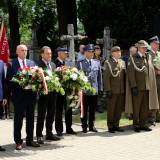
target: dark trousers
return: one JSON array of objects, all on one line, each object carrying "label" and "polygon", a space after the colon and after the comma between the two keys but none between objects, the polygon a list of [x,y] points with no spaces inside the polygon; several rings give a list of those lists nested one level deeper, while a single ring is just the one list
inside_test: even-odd
[{"label": "dark trousers", "polygon": [[36,94],[34,94],[30,91],[24,91],[20,93],[13,93],[12,95],[12,99],[14,107],[14,140],[16,144],[22,144],[23,140],[21,138],[21,131],[23,122],[23,118],[25,114],[26,116],[26,141],[28,142],[33,140],[34,121],[34,114],[36,99]]},{"label": "dark trousers", "polygon": [[[97,105],[97,95],[84,95],[83,99],[84,101],[84,116],[85,117],[81,118],[82,125],[83,126],[81,127],[86,129],[89,125],[89,128],[93,128],[95,119],[95,109]],[[87,123],[87,119],[88,121],[88,126]]]},{"label": "dark trousers", "polygon": [[139,91],[139,92],[138,96],[133,96],[133,125],[136,127],[145,127],[147,122],[148,115],[149,105],[149,92],[147,91]]},{"label": "dark trousers", "polygon": [[55,122],[55,126],[56,132],[58,132],[62,133],[63,131],[63,122],[62,118],[63,112],[63,108],[65,111],[65,118],[66,130],[70,130],[72,125],[72,108],[67,108],[66,99],[66,97],[59,94],[57,94],[56,103],[56,111]]},{"label": "dark trousers", "polygon": [[0,101],[0,117],[1,119],[4,115],[4,107],[2,105],[2,101]]},{"label": "dark trousers", "polygon": [[121,116],[122,110],[123,112],[124,104],[124,94],[114,94],[113,93],[112,98],[109,99],[109,104],[107,110],[107,125],[109,129],[112,129],[114,127],[119,127],[119,123]]},{"label": "dark trousers", "polygon": [[38,113],[37,120],[36,133],[37,137],[41,137],[43,136],[42,133],[44,126],[44,121],[46,116],[46,134],[47,136],[51,136],[52,135],[52,131],[55,114],[55,101],[56,95],[54,93],[50,93],[47,95],[43,95],[39,97],[38,104]]}]

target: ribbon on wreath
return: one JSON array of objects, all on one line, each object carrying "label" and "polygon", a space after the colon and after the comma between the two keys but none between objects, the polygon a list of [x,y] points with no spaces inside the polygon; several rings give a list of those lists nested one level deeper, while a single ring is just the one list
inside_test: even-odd
[{"label": "ribbon on wreath", "polygon": [[84,96],[82,91],[80,97],[81,95],[81,118],[85,117],[84,116]]}]

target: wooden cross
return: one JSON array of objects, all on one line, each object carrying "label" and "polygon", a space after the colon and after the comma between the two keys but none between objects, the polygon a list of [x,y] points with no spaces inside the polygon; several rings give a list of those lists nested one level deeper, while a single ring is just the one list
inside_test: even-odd
[{"label": "wooden cross", "polygon": [[73,24],[68,24],[68,29],[67,27],[68,31],[68,35],[63,35],[59,38],[64,41],[65,39],[65,41],[69,41],[69,53],[70,51],[69,57],[72,61],[74,66],[75,64],[75,49],[74,40],[81,40],[87,38],[87,36],[82,36],[78,34],[79,35],[74,35],[74,28]]},{"label": "wooden cross", "polygon": [[96,39],[96,43],[99,44],[103,44],[103,59],[109,58],[110,54],[111,47],[112,47],[116,40],[111,38],[110,37],[110,29],[107,25],[104,29],[104,33],[103,38],[100,39]]}]

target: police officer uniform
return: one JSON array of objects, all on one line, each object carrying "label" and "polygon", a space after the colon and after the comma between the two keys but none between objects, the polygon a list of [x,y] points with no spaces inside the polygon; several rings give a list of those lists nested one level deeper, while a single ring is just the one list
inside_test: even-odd
[{"label": "police officer uniform", "polygon": [[[95,115],[95,108],[97,105],[97,97],[98,93],[102,91],[103,88],[102,83],[102,79],[101,66],[99,61],[94,59],[87,59],[87,57],[83,60],[78,62],[77,64],[77,68],[83,70],[85,74],[88,78],[88,79],[92,86],[93,87],[96,89],[96,93],[95,94],[91,93],[88,92],[84,93],[84,113],[84,117],[81,118],[82,125],[82,129],[85,134],[87,132],[87,128],[89,127],[89,131],[96,132],[97,132],[96,128],[94,127]],[[88,44],[90,45],[86,45],[84,49],[85,53],[90,51],[93,52],[94,52],[94,45],[92,44]],[[87,123],[88,120],[88,125]],[[88,116],[89,114],[89,118]]]}]

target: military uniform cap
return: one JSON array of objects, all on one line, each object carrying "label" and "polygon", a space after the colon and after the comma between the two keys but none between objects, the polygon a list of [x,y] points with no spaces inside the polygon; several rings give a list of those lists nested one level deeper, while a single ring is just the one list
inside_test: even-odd
[{"label": "military uniform cap", "polygon": [[119,46],[115,46],[111,48],[111,52],[114,52],[121,51],[121,48]]},{"label": "military uniform cap", "polygon": [[66,48],[58,47],[57,49],[57,53],[60,52],[64,52],[69,53],[68,49]]},{"label": "military uniform cap", "polygon": [[99,45],[95,45],[94,48],[96,49],[100,49],[100,46]]},{"label": "military uniform cap", "polygon": [[146,48],[150,47],[149,46],[148,43],[144,40],[139,40],[135,45],[135,47]]},{"label": "military uniform cap", "polygon": [[149,43],[153,42],[160,43],[158,36],[153,36],[155,37],[152,37],[149,39]]},{"label": "military uniform cap", "polygon": [[95,49],[93,44],[89,44],[84,47],[84,51],[95,50]]}]

